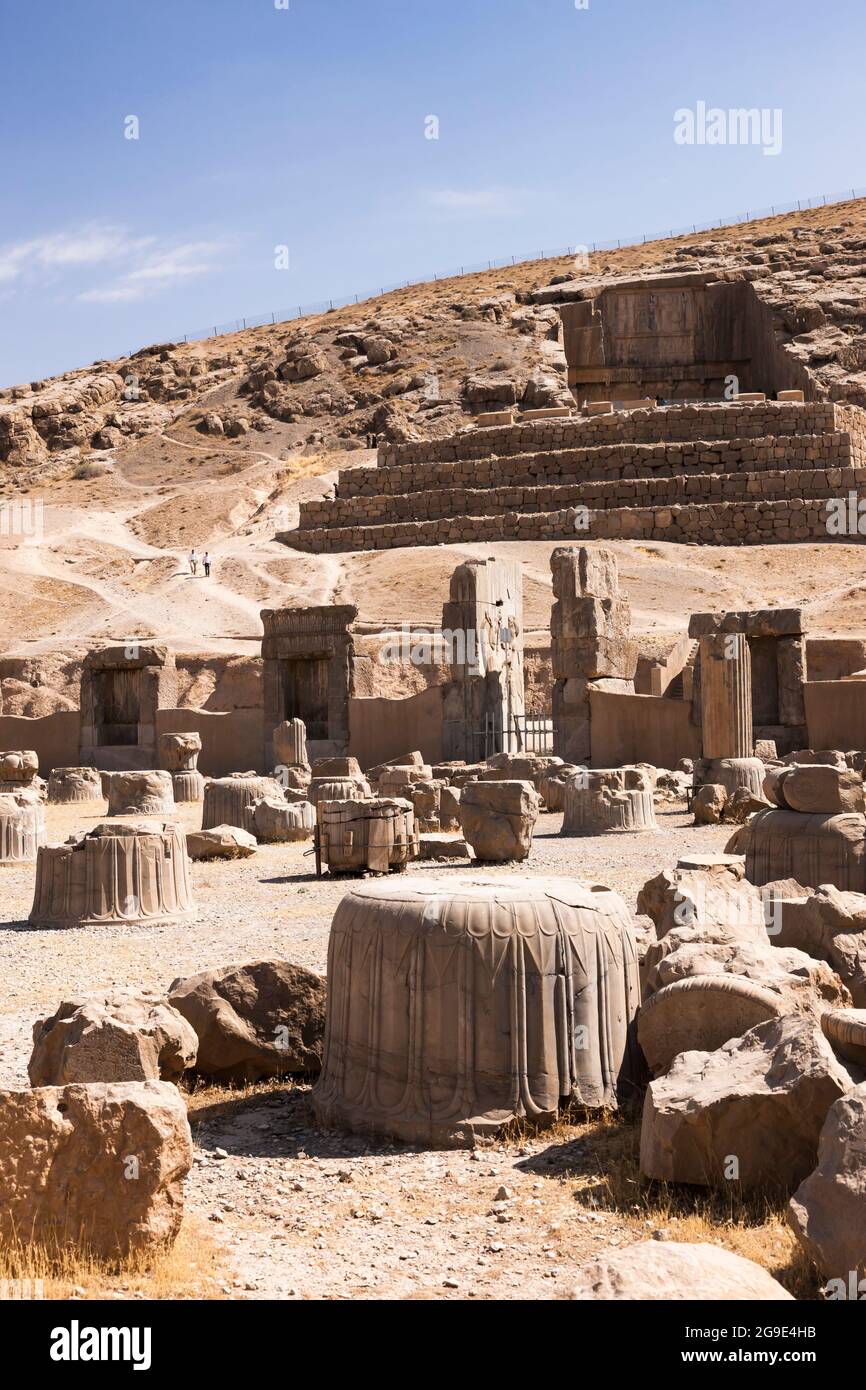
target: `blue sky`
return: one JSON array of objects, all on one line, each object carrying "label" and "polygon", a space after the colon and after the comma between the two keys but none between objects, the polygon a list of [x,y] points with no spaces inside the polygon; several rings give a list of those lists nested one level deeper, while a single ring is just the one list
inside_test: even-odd
[{"label": "blue sky", "polygon": [[[863,105],[866,3],[854,0],[590,0],[582,10],[571,0],[292,0],[164,0],[120,4],[113,0],[0,0],[2,175],[0,182],[0,385],[26,381],[235,318],[358,291],[487,259],[659,230],[866,183]],[[782,150],[768,157],[759,145],[681,145],[674,142],[675,110],[706,106],[781,109]],[[274,266],[277,246],[288,247],[288,270]],[[424,137],[427,117],[439,120],[439,139]],[[139,119],[138,140],[125,139],[129,116]]]}]

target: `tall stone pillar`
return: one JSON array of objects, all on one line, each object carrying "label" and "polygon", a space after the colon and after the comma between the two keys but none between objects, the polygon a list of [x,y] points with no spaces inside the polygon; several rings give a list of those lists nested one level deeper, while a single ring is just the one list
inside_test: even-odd
[{"label": "tall stone pillar", "polygon": [[572,546],[555,548],[551,556],[554,602],[551,615],[551,644],[553,675],[554,752],[569,762],[588,763],[592,756],[591,723],[591,695],[593,690],[634,693],[633,680],[636,664],[636,649],[630,638],[630,608],[627,600],[620,595],[616,554],[599,547]]},{"label": "tall stone pillar", "polygon": [[523,719],[525,714],[524,685],[522,563],[491,558],[462,563],[452,574],[448,602],[443,606],[442,635],[449,653],[450,679],[444,690],[442,747],[443,759],[480,760],[497,752],[522,752]]},{"label": "tall stone pillar", "polygon": [[753,746],[751,662],[748,640],[743,633],[722,632],[704,636],[700,640],[702,728],[703,756],[709,760],[725,758],[751,758]]}]

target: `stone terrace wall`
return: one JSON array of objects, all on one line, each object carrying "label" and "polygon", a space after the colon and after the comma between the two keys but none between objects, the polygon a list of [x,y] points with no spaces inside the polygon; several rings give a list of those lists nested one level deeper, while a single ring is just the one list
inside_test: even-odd
[{"label": "stone terrace wall", "polygon": [[850,423],[837,423],[836,411],[844,411],[854,417],[855,409],[828,402],[768,402],[742,405],[680,405],[586,417],[554,418],[509,426],[470,430],[446,439],[400,443],[380,447],[377,458],[380,466],[454,461],[613,443],[634,443],[828,433],[852,428]]},{"label": "stone terrace wall", "polygon": [[[742,439],[700,439],[680,442],[620,443],[472,460],[379,467],[360,467],[340,472],[337,503],[360,497],[398,496],[422,488],[443,488],[557,484],[565,480],[591,481],[648,475],[665,476],[687,472],[710,473],[753,472],[767,468],[812,465],[866,467],[866,447],[852,431],[816,435],[787,436],[782,444],[777,436]],[[323,524],[335,503],[324,500],[301,504],[301,524]]]},{"label": "stone terrace wall", "polygon": [[693,505],[639,508],[626,507],[597,512],[591,516],[588,529],[582,528],[583,517],[572,508],[554,512],[531,513],[507,512],[499,515],[467,516],[381,525],[285,532],[279,538],[295,549],[318,553],[383,549],[411,546],[522,540],[589,540],[632,539],[724,545],[759,544],[799,541],[862,543],[865,537],[828,535],[825,500],[794,498],[779,501],[699,503]]},{"label": "stone terrace wall", "polygon": [[750,500],[762,497],[835,497],[839,490],[866,486],[866,468],[847,467],[848,445],[826,451],[828,458],[809,467],[772,467],[773,460],[764,460],[764,468],[737,473],[709,465],[704,473],[629,477],[604,481],[587,481],[554,486],[525,485],[482,488],[448,488],[417,485],[403,493],[385,496],[302,503],[301,527],[346,527],[449,517],[495,515],[504,511],[528,513],[559,510],[569,506],[583,505],[593,510],[622,506],[674,505],[695,502]]}]

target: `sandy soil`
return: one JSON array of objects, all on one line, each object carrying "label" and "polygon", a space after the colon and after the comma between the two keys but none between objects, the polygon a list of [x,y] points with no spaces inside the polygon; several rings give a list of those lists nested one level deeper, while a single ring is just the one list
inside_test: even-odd
[{"label": "sandy soil", "polygon": [[[790,1282],[798,1277],[791,1239],[774,1212],[740,1222],[722,1214],[708,1231],[699,1196],[675,1213],[626,1175],[634,1170],[637,1130],[634,1119],[578,1115],[547,1134],[523,1135],[474,1152],[431,1152],[319,1130],[312,1122],[306,1087],[274,1084],[236,1092],[207,1087],[189,1096],[197,1157],[187,1185],[187,1227],[213,1247],[213,1271],[201,1274],[195,1293],[218,1298],[548,1299],[568,1296],[569,1275],[596,1251],[642,1238],[713,1239],[760,1260]],[[34,875],[32,866],[0,870],[0,974],[5,982],[0,1011],[0,1085],[26,1086],[32,1022],[64,999],[115,985],[166,988],[177,975],[263,956],[283,957],[324,972],[329,924],[347,880],[317,879],[304,845],[262,847],[249,861],[193,865],[199,919],[194,926],[119,930],[41,931],[27,925]],[[729,835],[727,828],[691,826],[683,808],[660,808],[658,834],[573,840],[559,837],[560,815],[541,817],[529,867],[536,874],[565,874],[608,884],[621,892],[632,909],[642,883],[687,850],[719,850]],[[60,839],[105,817],[104,806],[48,807],[49,838]],[[446,866],[416,865],[409,872],[439,872],[445,880],[469,866],[460,860]],[[188,828],[199,823],[200,808],[182,807],[177,816]],[[107,1291],[125,1298],[124,1285]]]}]

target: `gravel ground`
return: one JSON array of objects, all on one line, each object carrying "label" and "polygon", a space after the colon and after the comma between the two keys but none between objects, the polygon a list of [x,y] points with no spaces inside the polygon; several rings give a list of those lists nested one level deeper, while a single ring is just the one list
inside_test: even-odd
[{"label": "gravel ground", "polygon": [[[628,1243],[648,1233],[638,1211],[594,1211],[591,1195],[611,1142],[611,1126],[598,1120],[475,1152],[428,1152],[316,1130],[311,1122],[305,1087],[282,1087],[242,1093],[211,1090],[192,1099],[196,1162],[188,1183],[187,1211],[220,1247],[221,1276],[202,1294],[247,1298],[546,1298],[567,1296],[569,1272],[602,1247]],[[32,1021],[82,992],[117,986],[166,988],[176,976],[264,956],[282,957],[324,972],[330,919],[348,881],[317,879],[304,845],[264,846],[250,860],[193,865],[193,881],[200,914],[196,924],[152,929],[33,930],[26,923],[33,892],[34,866],[0,869],[0,972],[5,983],[0,1014],[0,1085],[26,1087]],[[688,851],[720,851],[729,836],[727,827],[694,827],[682,806],[659,809],[656,834],[567,839],[559,837],[560,815],[541,816],[527,871],[599,881],[621,892],[632,910],[642,883]],[[60,840],[105,818],[100,806],[47,807],[49,839]],[[410,871],[453,876],[468,868],[468,860],[412,867]],[[199,823],[200,807],[187,806],[176,817],[189,829]]]}]

